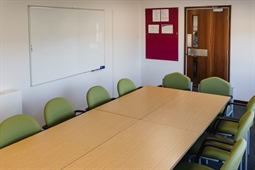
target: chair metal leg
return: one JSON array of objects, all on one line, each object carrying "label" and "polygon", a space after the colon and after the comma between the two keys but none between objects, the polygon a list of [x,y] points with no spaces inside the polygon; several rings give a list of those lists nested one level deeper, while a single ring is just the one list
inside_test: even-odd
[{"label": "chair metal leg", "polygon": [[195,157],[195,155],[191,155],[189,158],[188,162],[192,162],[192,157]]},{"label": "chair metal leg", "polygon": [[239,170],[242,170],[242,159],[239,166]]},{"label": "chair metal leg", "polygon": [[245,170],[249,169],[248,168],[248,147],[246,147],[245,154]]},{"label": "chair metal leg", "polygon": [[247,150],[249,156],[250,153],[250,128],[247,133],[246,142],[247,140]]},{"label": "chair metal leg", "polygon": [[209,161],[208,160],[207,158],[205,161],[206,166],[207,165]]}]

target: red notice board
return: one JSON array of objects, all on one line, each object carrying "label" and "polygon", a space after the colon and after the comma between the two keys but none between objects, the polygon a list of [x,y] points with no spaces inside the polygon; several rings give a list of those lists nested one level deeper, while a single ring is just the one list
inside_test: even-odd
[{"label": "red notice board", "polygon": [[178,61],[178,8],[153,8],[149,9],[145,9],[146,29],[146,59],[170,60],[177,61]]}]

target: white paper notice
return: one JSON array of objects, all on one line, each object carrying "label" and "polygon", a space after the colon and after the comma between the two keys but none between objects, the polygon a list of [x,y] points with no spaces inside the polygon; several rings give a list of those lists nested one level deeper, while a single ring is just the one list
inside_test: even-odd
[{"label": "white paper notice", "polygon": [[155,10],[151,11],[153,12],[152,16],[153,14],[152,19],[153,17],[152,21],[155,22],[159,22],[160,20],[160,10]]},{"label": "white paper notice", "polygon": [[159,25],[148,25],[148,33],[152,33],[157,34],[159,33]]},{"label": "white paper notice", "polygon": [[160,13],[161,17],[161,21],[165,21],[168,22],[169,20],[169,9],[161,9],[161,15]]},{"label": "white paper notice", "polygon": [[173,34],[173,25],[166,24],[162,24],[162,34]]}]

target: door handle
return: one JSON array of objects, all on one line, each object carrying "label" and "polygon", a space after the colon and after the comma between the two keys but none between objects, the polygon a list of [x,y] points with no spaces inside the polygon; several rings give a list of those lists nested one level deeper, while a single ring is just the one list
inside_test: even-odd
[{"label": "door handle", "polygon": [[194,49],[188,48],[188,56],[200,56],[207,57],[208,55],[208,50],[206,49]]},{"label": "door handle", "polygon": [[193,55],[190,48],[188,48],[188,56],[193,56]]}]

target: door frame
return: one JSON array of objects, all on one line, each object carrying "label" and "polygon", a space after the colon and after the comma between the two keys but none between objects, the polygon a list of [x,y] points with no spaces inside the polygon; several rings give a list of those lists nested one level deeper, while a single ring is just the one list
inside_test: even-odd
[{"label": "door frame", "polygon": [[229,10],[228,18],[229,22],[228,33],[228,44],[227,61],[227,65],[228,69],[227,70],[227,80],[229,83],[230,79],[230,57],[231,35],[231,5],[217,5],[213,6],[197,6],[185,7],[184,10],[184,43],[184,74],[187,75],[187,52],[188,54],[187,47],[187,42],[186,44],[187,36],[187,20],[186,22],[187,16],[187,10],[190,9],[205,9],[222,8],[228,8]]}]

